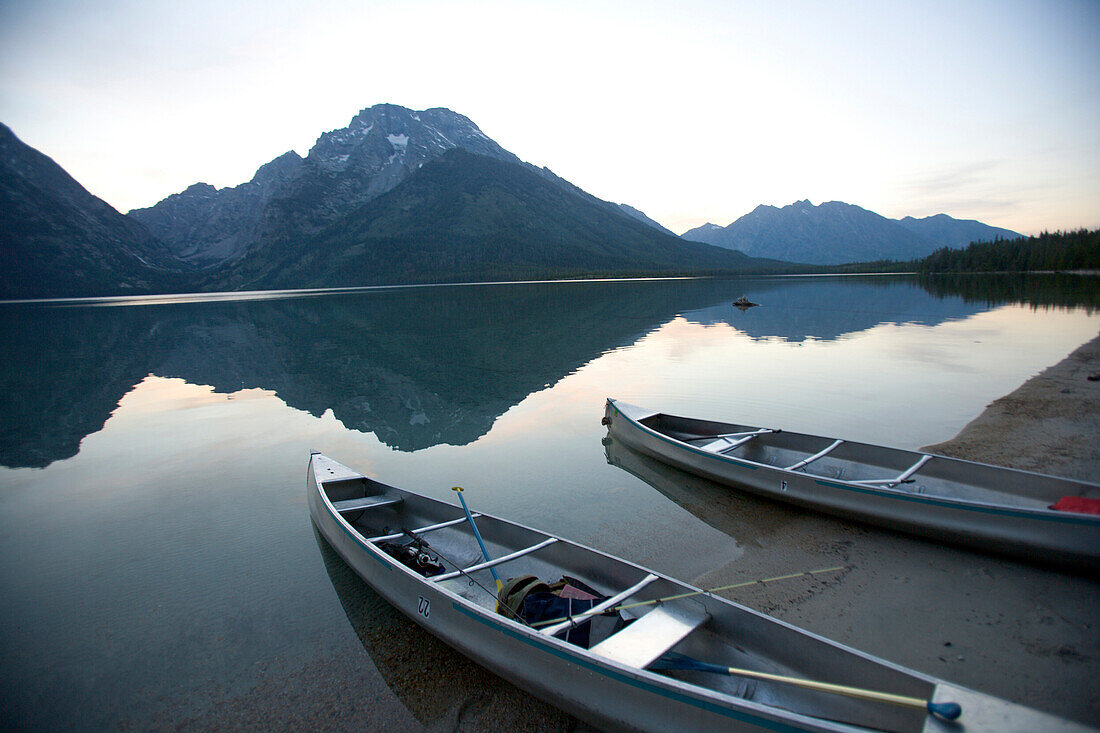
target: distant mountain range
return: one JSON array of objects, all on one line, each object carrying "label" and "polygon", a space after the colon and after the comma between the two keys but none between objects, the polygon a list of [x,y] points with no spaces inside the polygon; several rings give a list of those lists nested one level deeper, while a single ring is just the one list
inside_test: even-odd
[{"label": "distant mountain range", "polygon": [[273,240],[312,235],[341,218],[351,215],[356,208],[390,191],[451,148],[458,148],[523,167],[523,162],[488,138],[466,117],[441,108],[416,112],[395,105],[383,104],[360,111],[346,128],[322,134],[304,159],[291,150],[261,167],[250,182],[218,190],[206,184],[197,184],[148,208],[131,210],[129,215],[144,224],[180,257],[207,268],[238,260]]},{"label": "distant mountain range", "polygon": [[250,182],[220,190],[200,182],[149,207],[124,216],[90,194],[50,159],[19,141],[6,127],[0,137],[0,214],[5,252],[15,255],[0,280],[0,298],[97,295],[188,290],[254,289],[607,275],[611,276],[761,272],[779,264],[754,260],[734,251],[683,240],[615,204],[597,199],[545,169],[525,163],[482,133],[470,119],[446,109],[413,110],[385,104],[362,110],[346,128],[322,134],[305,159],[291,151],[260,167]]},{"label": "distant mountain range", "polygon": [[328,215],[331,205],[325,195],[311,208],[303,196],[275,200],[265,210],[265,231],[244,255],[221,264],[204,289],[220,290],[364,285],[368,284],[560,278],[596,273],[654,275],[676,272],[684,273],[756,271],[769,264],[729,250],[679,239],[618,213],[617,209],[533,168],[455,147],[428,161],[394,188],[345,212]]},{"label": "distant mountain range", "polygon": [[490,139],[469,118],[442,108],[417,111],[383,103],[360,111],[347,127],[322,134],[304,159],[292,150],[261,166],[249,182],[221,189],[200,182],[149,207],[122,214],[88,192],[48,157],[19,141],[9,128],[0,125],[0,240],[9,264],[0,275],[0,299],[141,293],[604,276],[692,274],[736,274],[800,270],[789,262],[820,264],[918,257],[942,246],[960,246],[976,238],[1013,237],[1015,233],[943,216],[893,221],[852,205],[833,202],[814,207],[805,201],[780,209],[764,205],[725,228],[708,224],[678,237],[633,207],[600,200],[544,168],[528,164]]},{"label": "distant mountain range", "polygon": [[806,199],[780,208],[762,205],[725,227],[709,223],[683,233],[682,238],[737,250],[754,257],[762,257],[800,263],[826,265],[883,260],[907,261],[923,257],[942,247],[964,247],[971,242],[1020,238],[1020,234],[972,220],[958,220],[944,214],[918,219],[910,217],[895,221],[855,205],[834,201],[815,206]]}]

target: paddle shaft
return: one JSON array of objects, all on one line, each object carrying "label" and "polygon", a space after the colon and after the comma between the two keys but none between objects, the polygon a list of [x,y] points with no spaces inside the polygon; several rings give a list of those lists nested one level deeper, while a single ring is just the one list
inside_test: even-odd
[{"label": "paddle shaft", "polygon": [[[702,590],[697,590],[669,596],[626,604],[621,604],[606,610],[611,611],[617,611],[651,605],[656,605],[666,602],[706,594],[712,594],[716,592],[800,577],[843,570],[845,566],[837,566],[828,568],[820,569],[749,581]],[[556,619],[541,621],[531,625],[535,627],[548,626],[562,621],[569,620],[570,616]]]},{"label": "paddle shaft", "polygon": [[922,709],[926,709],[928,702],[927,700],[867,689],[803,679],[736,668],[727,668],[727,674],[780,682],[815,690],[839,694],[857,698],[894,704]]},{"label": "paddle shaft", "polygon": [[666,669],[674,668],[691,669],[783,683],[808,689],[925,710],[951,720],[956,719],[962,711],[956,703],[938,703],[918,698],[855,687],[732,667],[726,667],[697,660],[677,654],[668,654],[651,667]]},{"label": "paddle shaft", "polygon": [[[490,562],[491,558],[488,553],[480,533],[463,497],[463,489],[460,487],[451,487],[458,495],[458,496],[474,535],[480,547],[482,555],[486,562]],[[498,594],[502,588],[502,583],[494,567],[488,567],[496,583]]]}]

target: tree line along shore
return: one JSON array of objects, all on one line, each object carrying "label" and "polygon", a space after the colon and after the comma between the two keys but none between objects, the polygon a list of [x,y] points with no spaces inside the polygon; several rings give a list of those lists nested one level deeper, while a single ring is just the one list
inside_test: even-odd
[{"label": "tree line along shore", "polygon": [[1070,231],[1043,232],[1039,235],[1009,240],[981,241],[973,242],[963,249],[944,247],[923,258],[907,262],[887,261],[841,265],[825,269],[839,273],[878,272],[914,272],[922,274],[1043,272],[1100,272],[1100,229],[1089,230],[1083,228]]}]

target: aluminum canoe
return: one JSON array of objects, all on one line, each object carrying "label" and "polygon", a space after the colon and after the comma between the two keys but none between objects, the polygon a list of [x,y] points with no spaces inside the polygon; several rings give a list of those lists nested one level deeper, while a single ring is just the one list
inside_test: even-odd
[{"label": "aluminum canoe", "polygon": [[930,454],[782,430],[668,415],[608,398],[603,419],[612,435],[629,447],[710,480],[797,505],[894,529],[1023,559],[1095,572],[1100,566],[1100,515],[1051,508],[1065,497],[1100,501],[1100,484],[1091,483]]},{"label": "aluminum canoe", "polygon": [[[492,568],[486,562],[462,507],[378,482],[323,455],[310,456],[307,485],[309,511],[319,532],[359,576],[402,613],[451,646],[510,682],[605,730],[682,731],[920,731],[941,733],[983,730],[1014,731],[1084,731],[1080,725],[920,674],[831,641],[631,563],[559,537],[483,513],[473,513]],[[610,598],[629,625],[601,639],[594,629],[589,649],[559,639],[571,622],[538,628],[497,613],[493,569],[503,578],[531,574],[550,581],[568,574]],[[862,688],[934,702],[956,702],[962,706],[961,717],[952,723],[921,710],[803,688],[786,683],[689,671],[656,671],[651,665],[670,651],[729,667]],[[443,563],[445,572],[428,578],[381,549],[384,542],[411,542],[414,536]]]}]

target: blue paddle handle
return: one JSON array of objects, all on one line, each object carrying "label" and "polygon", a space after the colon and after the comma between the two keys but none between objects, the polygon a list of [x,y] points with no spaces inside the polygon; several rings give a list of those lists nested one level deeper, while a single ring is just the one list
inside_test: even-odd
[{"label": "blue paddle handle", "polygon": [[[483,556],[486,562],[492,561],[491,560],[479,531],[469,510],[465,502],[461,489],[456,489],[461,504],[479,545]],[[496,582],[501,582],[494,567],[490,567],[489,569]]]},{"label": "blue paddle handle", "polygon": [[940,703],[936,703],[929,701],[927,704],[927,709],[929,713],[936,715],[947,720],[955,720],[959,718],[962,712],[961,707],[958,703],[950,702]]}]

